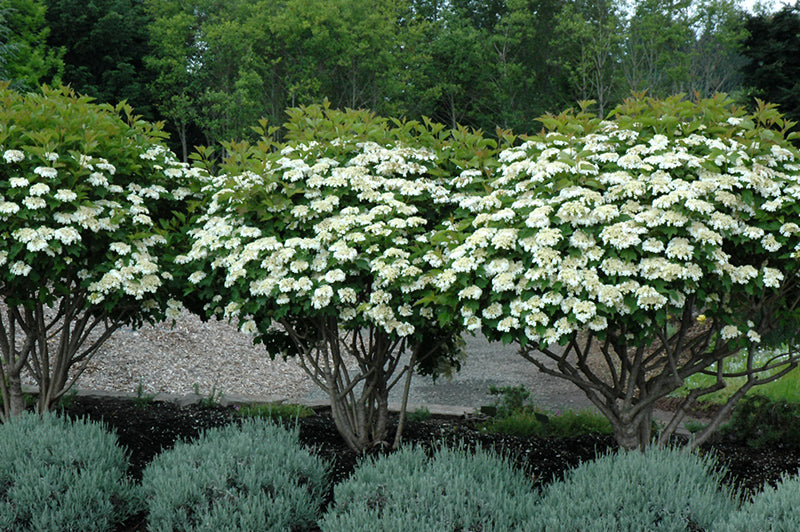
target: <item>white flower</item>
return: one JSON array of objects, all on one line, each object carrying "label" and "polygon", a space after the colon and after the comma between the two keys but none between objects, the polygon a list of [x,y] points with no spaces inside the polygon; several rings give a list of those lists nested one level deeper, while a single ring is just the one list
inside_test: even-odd
[{"label": "white flower", "polygon": [[767,251],[771,252],[775,252],[780,249],[781,245],[775,238],[772,234],[767,234],[762,238],[761,243]]},{"label": "white flower", "polygon": [[459,299],[472,299],[476,300],[480,298],[482,291],[479,287],[475,286],[471,286],[461,290],[458,295]]},{"label": "white flower", "polygon": [[780,287],[781,281],[785,278],[782,272],[778,270],[773,268],[765,267],[763,271],[763,282],[765,287],[776,288]]},{"label": "white flower", "polygon": [[609,244],[618,249],[624,249],[635,246],[641,243],[639,235],[648,232],[645,228],[637,225],[630,221],[624,221],[607,226],[602,230],[600,236],[604,243]]},{"label": "white flower", "polygon": [[20,208],[16,203],[12,202],[4,201],[0,201],[0,214],[14,214],[18,212]]},{"label": "white flower", "polygon": [[788,222],[781,226],[779,231],[782,236],[788,237],[800,231],[800,226],[793,222]]},{"label": "white flower", "polygon": [[126,243],[122,242],[115,242],[110,245],[110,250],[120,255],[128,255],[131,251],[131,246]]},{"label": "white flower", "polygon": [[54,196],[57,199],[63,202],[69,202],[73,201],[77,198],[77,194],[71,190],[65,189],[59,189]]},{"label": "white flower", "polygon": [[8,163],[17,163],[23,161],[25,158],[23,151],[11,149],[13,150],[6,150],[3,155],[4,160]]},{"label": "white flower", "polygon": [[54,234],[54,238],[66,245],[70,245],[71,243],[76,242],[81,240],[81,236],[79,232],[72,227],[62,227],[55,230]]},{"label": "white flower", "polygon": [[596,314],[596,308],[595,304],[589,301],[578,301],[572,306],[572,311],[576,318],[581,322],[585,323],[594,318]]},{"label": "white flower", "polygon": [[13,177],[9,179],[9,183],[12,188],[19,188],[26,187],[29,183],[28,179],[20,177]]},{"label": "white flower", "polygon": [[19,276],[26,276],[32,271],[32,267],[21,261],[17,261],[10,266],[9,270],[12,275]]},{"label": "white flower", "polygon": [[669,258],[681,260],[691,260],[694,248],[686,238],[678,237],[672,239],[668,244],[666,250],[666,256]]},{"label": "white flower", "polygon": [[345,304],[355,304],[357,301],[357,296],[356,292],[353,288],[347,287],[339,289],[337,293],[341,302]]},{"label": "white flower", "polygon": [[732,325],[728,325],[723,327],[720,333],[722,339],[727,340],[736,338],[741,335],[741,333],[738,328]]},{"label": "white flower", "polygon": [[761,341],[761,337],[757,332],[753,330],[748,330],[747,335],[749,339],[752,343],[760,343]]},{"label": "white flower", "polygon": [[408,336],[414,333],[415,328],[412,324],[406,323],[401,323],[396,327],[396,331],[399,336],[402,337]]},{"label": "white flower", "polygon": [[495,302],[490,305],[490,306],[483,310],[483,316],[487,319],[496,319],[502,315],[502,307],[499,303]]},{"label": "white flower", "polygon": [[315,309],[319,309],[328,306],[334,293],[332,288],[328,285],[323,285],[314,290],[312,298],[312,305]]},{"label": "white flower", "polygon": [[46,202],[44,199],[37,197],[30,197],[30,196],[23,199],[22,203],[29,209],[34,210],[41,209],[46,207]]},{"label": "white flower", "polygon": [[659,240],[653,238],[649,238],[643,242],[642,247],[643,250],[648,252],[655,253],[661,253],[665,248],[664,244]]},{"label": "white flower", "polygon": [[44,183],[36,183],[30,187],[29,192],[30,196],[41,196],[46,194],[50,191],[50,187]]},{"label": "white flower", "polygon": [[498,323],[497,328],[500,332],[508,332],[519,327],[519,319],[510,316],[503,319]]},{"label": "white flower", "polygon": [[245,334],[249,334],[251,335],[257,333],[258,330],[255,321],[251,319],[248,319],[241,324],[240,331]]},{"label": "white flower", "polygon": [[346,275],[342,270],[337,268],[338,269],[331,270],[327,272],[324,277],[325,281],[330,284],[333,284],[337,282],[341,282],[346,279]]},{"label": "white flower", "polygon": [[666,297],[661,294],[654,288],[644,285],[646,286],[640,286],[635,292],[637,299],[637,304],[640,308],[647,309],[656,309],[661,308],[669,302]]},{"label": "white flower", "polygon": [[34,168],[34,173],[42,177],[51,179],[57,177],[58,173],[56,169],[51,167],[40,167],[42,166]]},{"label": "white flower", "polygon": [[482,325],[481,320],[476,316],[470,316],[465,318],[464,319],[464,325],[468,331],[474,331],[480,329]]}]

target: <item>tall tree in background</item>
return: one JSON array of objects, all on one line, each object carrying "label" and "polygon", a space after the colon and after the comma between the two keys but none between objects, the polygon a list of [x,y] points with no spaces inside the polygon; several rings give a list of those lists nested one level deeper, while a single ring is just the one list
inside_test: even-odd
[{"label": "tall tree in background", "polygon": [[800,2],[792,6],[787,6],[773,14],[758,14],[748,19],[745,26],[749,34],[744,44],[743,53],[749,61],[743,68],[744,82],[751,88],[751,96],[779,104],[783,112],[792,120],[800,121]]},{"label": "tall tree in background", "polygon": [[703,0],[696,5],[693,17],[693,26],[696,36],[688,80],[688,85],[683,91],[691,93],[697,92],[701,98],[710,97],[719,92],[733,94],[740,90],[742,82],[741,69],[747,61],[740,51],[747,34],[744,26],[746,15],[739,0]]},{"label": "tall tree in background", "polygon": [[58,48],[49,45],[47,39],[50,32],[45,15],[48,8],[42,0],[0,0],[0,19],[1,23],[0,36],[1,50],[0,79],[10,81],[13,88],[26,91],[34,89],[44,82],[58,82],[63,68],[62,53]]},{"label": "tall tree in background", "polygon": [[568,74],[572,86],[575,91],[575,100],[596,100],[599,115],[604,116],[618,89],[618,65],[621,52],[623,23],[618,5],[608,0],[591,0],[565,4],[559,15],[554,33],[561,52],[560,63]]},{"label": "tall tree in background", "polygon": [[395,105],[409,71],[398,62],[405,49],[398,23],[399,4],[394,0],[386,0],[376,3],[365,0],[354,1],[292,0],[235,0],[228,2],[197,0],[179,3],[168,0],[147,0],[147,9],[152,19],[149,29],[153,52],[146,61],[156,76],[155,93],[159,108],[179,134],[183,145],[187,145],[193,124],[200,129],[207,144],[215,144],[222,140],[242,139],[251,136],[250,128],[260,116],[275,124],[283,122],[285,108],[322,101],[326,97],[335,107],[368,108],[382,112],[385,105]]},{"label": "tall tree in background", "polygon": [[688,77],[691,63],[690,55],[694,37],[690,22],[690,0],[643,0],[637,3],[628,23],[624,53],[622,57],[622,69],[625,85],[623,93],[647,91],[651,96],[664,97],[680,91],[682,83]]},{"label": "tall tree in background", "polygon": [[46,0],[47,6],[46,20],[51,30],[47,42],[52,48],[64,48],[64,63],[63,82],[70,85],[75,91],[92,97],[101,102],[115,104],[125,99],[136,112],[151,120],[154,116],[148,87],[152,81],[144,67],[143,58],[148,52],[148,41],[146,31],[147,19],[141,0],[95,0],[88,2],[81,0]]},{"label": "tall tree in background", "polygon": [[552,33],[566,0],[506,0],[491,34],[492,55],[486,63],[490,73],[491,92],[487,96],[486,107],[492,111],[484,128],[492,133],[494,126],[519,131],[530,131],[536,127],[536,118],[546,112],[560,109],[567,103],[569,82],[568,76],[559,61],[560,54],[559,45]]},{"label": "tall tree in background", "polygon": [[433,108],[429,110],[431,118],[455,128],[459,124],[477,127],[482,127],[481,115],[487,114],[486,104],[489,90],[489,69],[491,53],[489,43],[489,31],[474,24],[466,12],[456,9],[449,9],[440,16],[435,24],[430,26],[431,32],[429,43],[431,57],[428,79],[432,82],[426,89],[432,98]]}]

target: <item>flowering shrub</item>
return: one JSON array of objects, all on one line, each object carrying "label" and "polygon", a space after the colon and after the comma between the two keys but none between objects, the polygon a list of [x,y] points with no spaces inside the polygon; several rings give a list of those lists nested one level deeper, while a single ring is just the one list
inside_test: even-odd
[{"label": "flowering shrub", "polygon": [[190,171],[159,143],[163,135],[157,128],[130,115],[129,106],[97,106],[65,89],[43,89],[43,93],[22,95],[0,87],[0,293],[3,303],[0,319],[0,389],[3,401],[3,419],[19,413],[23,408],[20,376],[25,369],[39,386],[38,411],[45,411],[70,387],[103,341],[119,326],[163,318],[169,299],[163,283],[170,278],[167,223],[172,217],[189,190],[179,186]]},{"label": "flowering shrub", "polygon": [[[692,391],[662,436],[666,439],[680,421],[684,411],[698,396],[724,385],[723,378],[745,373],[749,378],[722,410],[725,414],[751,386],[777,378],[797,364],[796,319],[800,200],[800,167],[797,150],[783,137],[788,126],[771,106],[764,105],[751,116],[733,107],[724,95],[692,104],[677,97],[666,100],[629,100],[616,109],[613,120],[603,120],[584,111],[542,118],[548,131],[502,152],[490,192],[467,184],[457,198],[461,209],[453,222],[445,268],[436,282],[441,287],[450,278],[458,291],[463,325],[505,342],[519,342],[523,355],[543,371],[575,382],[612,422],[618,440],[624,447],[645,446],[649,440],[653,402],[679,387],[687,376],[702,371],[718,376],[713,386]],[[743,348],[751,361],[744,372],[726,371],[725,359]],[[753,364],[758,347],[784,345],[790,348],[762,364]],[[556,364],[551,366],[531,354],[537,347]],[[790,361],[779,373],[757,373]],[[600,362],[588,358],[595,351]]]},{"label": "flowering shrub", "polygon": [[[228,146],[230,156],[223,174],[210,180],[205,190],[211,201],[197,228],[191,230],[192,249],[178,260],[186,264],[185,275],[194,287],[188,292],[189,305],[206,313],[240,321],[242,330],[254,334],[273,354],[296,355],[307,372],[330,396],[334,421],[348,444],[358,450],[386,441],[388,393],[406,371],[409,378],[415,365],[423,371],[435,374],[457,363],[460,325],[452,320],[456,297],[434,273],[441,264],[441,252],[431,240],[435,229],[450,212],[444,176],[470,164],[458,157],[469,152],[473,159],[476,144],[491,149],[479,136],[457,131],[445,157],[441,127],[407,124],[394,127],[363,112],[343,113],[315,107],[294,111],[285,128],[289,140],[285,145]],[[412,357],[403,370],[400,357],[404,351]],[[469,168],[465,172],[480,173],[479,160]]]}]

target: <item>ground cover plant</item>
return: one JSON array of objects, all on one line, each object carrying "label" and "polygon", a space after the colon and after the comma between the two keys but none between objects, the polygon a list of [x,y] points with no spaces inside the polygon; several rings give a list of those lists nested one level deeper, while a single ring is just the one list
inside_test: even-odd
[{"label": "ground cover plant", "polygon": [[[519,437],[501,433],[487,434],[478,429],[474,420],[433,415],[426,420],[408,423],[404,437],[406,445],[419,446],[433,452],[443,446],[459,449],[484,448],[505,457],[538,489],[546,489],[569,471],[583,463],[588,463],[618,448],[613,437],[594,434],[559,438]],[[189,405],[184,407],[156,400],[143,410],[130,399],[116,398],[93,398],[80,396],[63,412],[70,417],[87,417],[94,420],[102,420],[118,435],[120,443],[130,453],[131,477],[140,479],[142,470],[159,454],[182,440],[194,441],[204,429],[238,424],[240,418],[233,407]],[[701,455],[715,458],[724,469],[723,490],[742,492],[745,500],[762,491],[765,486],[778,483],[784,475],[795,475],[800,467],[800,454],[795,450],[779,446],[757,451],[738,440],[726,439],[701,446]],[[287,429],[299,429],[299,442],[331,464],[329,479],[332,485],[338,485],[351,476],[357,464],[364,460],[364,456],[349,448],[339,434],[328,411],[320,410],[314,416],[283,422]],[[147,516],[144,511],[119,530],[147,530]],[[600,481],[620,487],[631,485],[605,475]],[[331,508],[332,492],[325,496],[325,508]],[[383,453],[370,453],[375,460]],[[397,423],[397,417],[392,415],[391,423]]]},{"label": "ground cover plant", "polygon": [[729,490],[721,489],[722,474],[712,459],[674,449],[648,449],[643,452],[622,450],[583,464],[569,471],[563,480],[552,483],[543,490],[541,504],[537,505],[524,530],[560,531],[657,530],[671,531],[708,530],[716,523],[725,518],[736,509],[735,495]]},{"label": "ground cover plant", "polygon": [[125,449],[119,445],[117,437],[99,423],[82,420],[70,420],[51,413],[37,414],[26,412],[0,424],[0,531],[112,530],[141,509],[138,489],[127,476],[128,463]]},{"label": "ground cover plant", "polygon": [[[451,244],[442,272],[458,286],[463,324],[494,339],[519,343],[522,355],[541,371],[576,383],[611,423],[618,442],[626,448],[644,447],[650,444],[654,403],[682,386],[689,375],[704,373],[714,378],[711,384],[690,390],[659,437],[665,445],[699,397],[724,387],[727,379],[744,378],[707,426],[698,432],[690,446],[700,446],[751,387],[776,380],[798,365],[798,247],[800,243],[800,165],[787,131],[792,126],[773,107],[762,103],[752,115],[736,107],[723,94],[707,100],[632,98],[615,109],[607,120],[580,109],[542,118],[546,130],[499,154],[500,165],[490,182],[462,183],[459,214],[454,217],[448,234]],[[744,367],[728,367],[731,356],[744,356]],[[538,350],[548,358],[543,361],[533,355]],[[764,349],[773,354],[761,359]]]},{"label": "ground cover plant", "polygon": [[613,432],[610,423],[602,414],[590,411],[559,410],[554,412],[538,408],[530,399],[530,392],[521,386],[490,387],[489,393],[501,397],[492,405],[481,407],[480,412],[488,416],[487,420],[478,426],[483,432],[511,434],[519,436],[552,437],[567,437],[590,433],[595,434],[609,434]]},{"label": "ground cover plant", "polygon": [[241,423],[208,430],[192,441],[180,442],[157,456],[144,470],[142,478],[142,494],[148,509],[148,530],[207,530],[286,530],[309,529],[317,520],[327,485],[327,464],[297,442],[297,430],[288,430],[264,419],[247,419]]},{"label": "ground cover plant", "polygon": [[535,512],[536,493],[530,480],[506,459],[481,449],[441,448],[430,453],[423,448],[409,446],[389,455],[362,460],[348,479],[335,486],[333,504],[320,523],[322,531],[335,531],[406,530],[410,531],[459,530],[509,531],[518,529],[528,516]]},{"label": "ground cover plant", "polygon": [[184,175],[193,171],[178,162],[162,145],[165,135],[156,127],[137,118],[128,105],[96,105],[66,89],[43,88],[39,93],[20,94],[0,84],[0,300],[0,393],[2,400],[1,420],[20,414],[25,408],[21,385],[23,371],[34,380],[39,389],[37,411],[44,412],[64,395],[103,342],[120,326],[164,319],[171,303],[166,284],[171,277],[169,244],[180,233],[166,230],[179,222],[175,213],[186,212],[187,189],[181,188]]}]

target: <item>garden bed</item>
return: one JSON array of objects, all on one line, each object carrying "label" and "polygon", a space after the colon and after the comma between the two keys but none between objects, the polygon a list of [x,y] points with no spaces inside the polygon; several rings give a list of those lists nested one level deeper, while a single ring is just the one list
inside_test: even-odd
[{"label": "garden bed", "polygon": [[[235,422],[239,417],[234,407],[190,405],[183,407],[167,402],[117,398],[76,397],[65,410],[68,415],[104,421],[118,435],[120,442],[130,453],[130,476],[139,479],[144,466],[161,450],[169,448],[179,439],[194,439],[202,430]],[[404,435],[404,442],[427,445],[464,443],[468,446],[480,445],[508,455],[541,485],[561,476],[564,471],[615,447],[613,437],[589,434],[570,438],[526,438],[500,434],[486,434],[477,429],[477,419],[470,419],[432,415],[427,419],[409,422]],[[702,451],[714,453],[729,470],[726,481],[747,494],[759,491],[765,482],[775,483],[784,472],[795,473],[800,467],[800,449],[774,445],[765,449],[754,449],[741,442],[729,437],[705,446]],[[339,482],[352,472],[358,458],[341,440],[328,413],[322,409],[313,416],[299,420],[301,442],[317,449],[320,455],[333,461],[332,482]],[[140,515],[129,523],[124,530],[145,530],[146,516]]]}]

